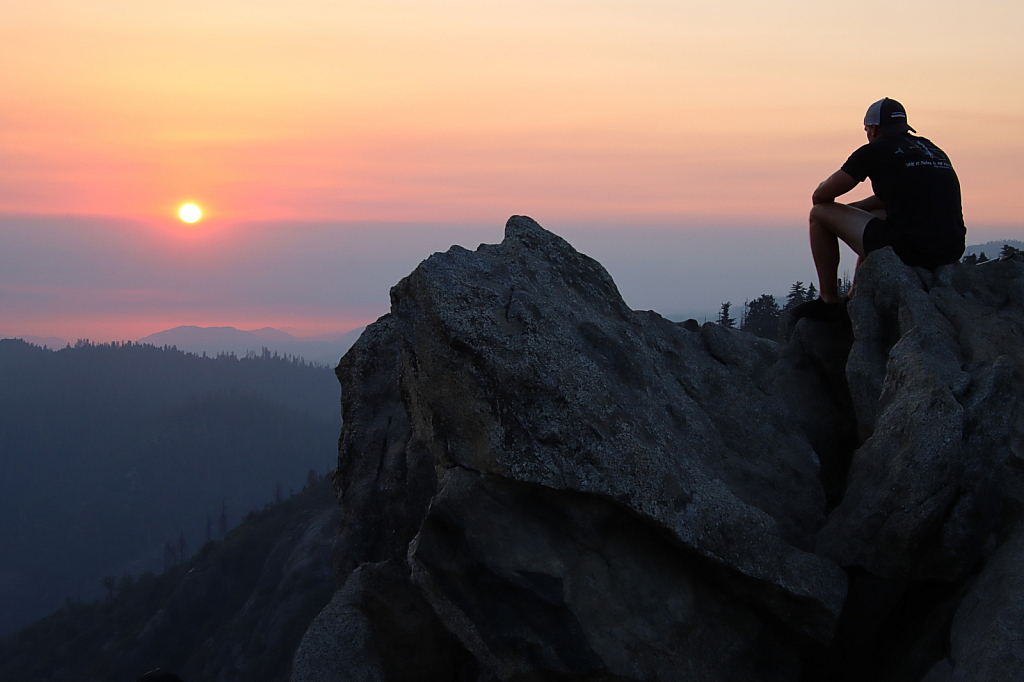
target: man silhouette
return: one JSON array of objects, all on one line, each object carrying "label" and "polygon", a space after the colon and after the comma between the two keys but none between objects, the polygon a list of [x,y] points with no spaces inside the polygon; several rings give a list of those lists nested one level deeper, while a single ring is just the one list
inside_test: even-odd
[{"label": "man silhouette", "polygon": [[[854,151],[842,167],[819,185],[813,194],[810,216],[810,245],[819,281],[819,299],[797,306],[792,313],[797,317],[839,319],[842,306],[838,293],[837,278],[840,255],[838,240],[842,240],[859,255],[857,265],[871,252],[889,245],[906,264],[933,269],[943,264],[957,262],[964,252],[966,230],[963,219],[959,181],[947,155],[930,141],[912,134],[904,107],[895,100],[884,98],[869,106],[863,122],[869,143]],[[835,201],[867,178],[871,179],[873,196],[846,205]]]}]

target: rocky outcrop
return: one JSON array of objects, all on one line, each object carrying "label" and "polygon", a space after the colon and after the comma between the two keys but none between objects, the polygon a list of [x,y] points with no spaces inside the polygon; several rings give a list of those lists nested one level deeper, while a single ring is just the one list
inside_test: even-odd
[{"label": "rocky outcrop", "polygon": [[905,267],[888,250],[870,257],[860,272],[849,323],[799,322],[784,346],[714,324],[678,324],[626,307],[604,268],[528,218],[511,218],[502,244],[435,254],[392,289],[392,313],[370,326],[338,366],[345,420],[335,484],[342,512],[337,558],[340,589],[300,645],[293,669],[294,680],[690,680],[965,679],[966,670],[1003,671],[1017,680],[1015,643],[992,644],[992,655],[976,654],[976,630],[992,641],[1019,621],[1017,603],[998,592],[1014,582],[1015,536],[1010,530],[1020,496],[1017,396],[1022,276],[1017,263],[920,271]]},{"label": "rocky outcrop", "polygon": [[[854,576],[850,594],[869,581],[875,588],[860,604],[848,601],[846,611],[867,617],[861,628],[885,633],[924,618],[942,643],[931,646],[931,656],[948,651],[927,679],[1024,679],[1024,653],[1019,644],[1020,631],[1009,628],[1020,619],[1020,564],[1010,567],[1020,542],[1015,529],[1024,497],[1024,425],[1019,407],[1024,356],[1021,332],[1024,327],[1024,266],[1012,261],[976,266],[947,265],[934,272],[906,267],[889,249],[869,257],[858,273],[857,291],[848,308],[854,337],[845,371],[858,435],[843,496],[818,536],[816,551],[835,560]],[[905,671],[882,679],[921,680],[925,654],[919,647],[874,641],[849,656],[868,668],[862,680],[894,668]],[[887,604],[894,612],[865,616],[867,601]],[[829,453],[821,451],[823,470]]]},{"label": "rocky outcrop", "polygon": [[846,565],[858,565],[881,577],[956,581],[972,569],[1001,515],[1001,485],[1017,485],[1022,430],[1017,402],[1022,360],[1020,330],[1024,329],[1024,292],[1017,262],[970,267],[944,267],[934,274],[905,267],[891,251],[875,256],[865,267],[850,311],[855,339],[846,369],[862,444],[854,457],[845,498],[832,514],[818,541],[818,551]]}]

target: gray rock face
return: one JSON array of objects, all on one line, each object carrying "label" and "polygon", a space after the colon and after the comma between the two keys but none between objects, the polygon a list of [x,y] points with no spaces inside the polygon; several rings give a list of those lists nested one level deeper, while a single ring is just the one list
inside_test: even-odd
[{"label": "gray rock face", "polygon": [[400,395],[401,341],[393,316],[386,316],[367,328],[336,370],[341,383],[344,426],[335,481],[343,513],[336,554],[339,562],[338,573],[342,580],[358,566],[398,558],[404,559],[406,548],[415,535],[437,486],[433,457],[419,441],[411,443],[412,427]]},{"label": "gray rock face", "polygon": [[366,329],[336,369],[342,388],[344,428],[335,483],[342,515],[335,552],[339,591],[307,631],[296,653],[291,677],[292,681],[435,680],[476,680],[476,663],[443,627],[425,599],[411,586],[406,553],[438,488],[432,455],[418,442],[411,442],[412,428],[400,395],[401,341],[392,316],[385,316]]},{"label": "gray rock face", "polygon": [[[569,676],[590,679],[790,679],[799,674],[802,642],[829,642],[845,596],[846,576],[834,563],[811,553],[826,510],[816,456],[773,388],[769,371],[777,356],[777,345],[712,323],[694,332],[651,313],[629,311],[603,267],[527,218],[512,218],[502,244],[435,254],[392,290],[392,314],[370,326],[339,366],[345,425],[336,481],[342,512],[337,568],[344,587],[303,644],[306,652],[363,641],[360,655],[297,657],[296,680],[324,666],[322,679],[356,679],[381,659],[365,612],[351,605],[362,599],[364,567],[387,562],[393,585],[415,589],[457,643],[456,669],[480,668],[473,680]],[[424,619],[420,636],[437,636],[437,626]]]},{"label": "gray rock face", "polygon": [[[1020,650],[1019,607],[1024,574],[1019,567],[1020,513],[1024,500],[1021,398],[1024,363],[1024,266],[1012,261],[981,266],[945,266],[934,272],[907,267],[887,248],[867,259],[858,272],[855,296],[849,306],[852,337],[845,369],[847,396],[831,365],[820,364],[800,375],[823,352],[835,359],[835,325],[801,321],[775,369],[778,385],[792,397],[816,396],[823,407],[802,418],[810,435],[817,424],[850,424],[848,405],[853,409],[856,437],[849,437],[849,472],[838,503],[818,537],[817,552],[838,561],[853,577],[836,648],[845,670],[855,670],[855,679],[904,680],[1024,679],[1024,651]],[[826,471],[837,455],[836,442],[812,438]]]},{"label": "gray rock face", "polygon": [[1024,530],[1018,525],[987,564],[961,604],[951,627],[951,661],[950,680],[961,682],[977,680],[1024,680],[1024,569]]},{"label": "gray rock face", "polygon": [[794,629],[816,637],[828,632],[837,617],[845,590],[845,578],[836,566],[808,552],[823,518],[824,503],[816,459],[805,438],[792,428],[784,405],[772,397],[768,371],[776,355],[772,344],[711,324],[697,335],[652,313],[634,313],[625,306],[608,274],[597,264],[527,218],[512,218],[502,245],[435,254],[392,290],[392,311],[403,342],[403,387],[416,441],[431,451],[441,471],[456,467],[559,490],[571,490],[611,500],[664,530],[674,542],[717,565],[728,575]]},{"label": "gray rock face", "polygon": [[784,336],[789,342],[781,348],[779,359],[771,370],[776,391],[785,401],[819,458],[822,482],[830,510],[838,504],[845,493],[847,478],[853,453],[859,443],[856,415],[846,376],[846,361],[854,340],[852,330],[847,324],[799,324],[794,329],[792,319],[783,318]]},{"label": "gray rock face", "polygon": [[427,602],[412,588],[407,579],[408,567],[386,562],[375,564],[364,564],[355,570],[325,609],[319,614],[307,631],[296,653],[290,679],[297,681],[340,682],[383,682],[387,680],[447,680],[459,682],[477,679],[476,665],[441,626]]},{"label": "gray rock face", "polygon": [[293,680],[887,680],[1004,679],[1019,679],[1020,647],[1007,639],[1017,624],[1018,579],[1015,519],[1024,498],[1019,392],[1024,265],[1013,263],[923,271],[907,268],[887,250],[872,255],[859,272],[850,324],[803,321],[789,327],[786,347],[713,324],[690,327],[627,309],[605,269],[526,217],[511,218],[502,243],[435,254],[392,289],[392,313],[370,326],[337,368],[343,391],[344,426],[336,485],[342,512],[337,563],[340,590],[305,638],[293,669]]},{"label": "gray rock face", "polygon": [[654,528],[600,497],[518,482],[491,475],[481,475],[456,467],[448,475],[410,552],[414,579],[450,631],[455,632],[474,657],[500,679],[519,679],[543,671],[570,679],[663,680],[687,679],[785,680],[798,678],[801,663],[783,633],[744,599],[731,592],[707,562],[672,545]]},{"label": "gray rock face", "polygon": [[1000,520],[1004,498],[999,487],[1015,482],[1023,434],[1019,406],[1024,298],[1017,262],[997,263],[984,267],[945,266],[934,275],[905,267],[890,250],[871,258],[859,271],[856,295],[849,307],[855,338],[846,371],[863,443],[854,456],[846,494],[818,538],[818,551],[845,566],[861,566],[876,575],[892,578],[954,580],[962,577],[977,564],[982,548]]}]

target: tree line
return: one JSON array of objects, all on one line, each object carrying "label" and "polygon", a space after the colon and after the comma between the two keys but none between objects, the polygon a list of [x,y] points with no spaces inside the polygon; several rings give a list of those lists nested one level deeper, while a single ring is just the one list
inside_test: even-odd
[{"label": "tree line", "polygon": [[[752,300],[745,301],[738,319],[733,316],[732,302],[728,301],[721,304],[716,323],[731,328],[737,328],[764,338],[778,340],[779,321],[783,312],[799,304],[815,300],[819,295],[813,282],[807,285],[798,280],[791,287],[782,305],[772,294],[763,294]],[[1004,243],[998,257],[999,260],[1008,260],[1017,257],[1024,257],[1024,251]],[[965,255],[960,261],[965,265],[977,265],[990,261],[985,253]],[[847,271],[837,282],[840,298],[846,297],[852,286],[852,281]]]},{"label": "tree line", "polygon": [[[813,283],[805,285],[801,280],[791,285],[784,302],[781,306],[776,297],[770,294],[763,294],[752,300],[745,301],[738,319],[732,315],[732,302],[722,303],[716,323],[731,328],[737,328],[764,338],[777,340],[779,321],[783,312],[802,303],[815,300],[818,296],[818,291]],[[845,296],[850,290],[852,283],[847,272],[837,282],[841,297]]]},{"label": "tree line", "polygon": [[[977,265],[988,262],[990,260],[983,250],[978,254],[969,254],[964,256],[961,260],[961,264],[972,265]],[[1021,250],[1008,244],[1004,244],[999,252],[998,260],[1008,260],[1016,256],[1024,254]]]}]

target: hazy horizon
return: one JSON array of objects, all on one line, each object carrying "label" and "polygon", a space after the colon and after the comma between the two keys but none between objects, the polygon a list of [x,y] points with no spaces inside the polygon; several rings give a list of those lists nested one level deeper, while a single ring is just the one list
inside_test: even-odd
[{"label": "hazy horizon", "polygon": [[[209,230],[199,239],[183,239],[148,230],[143,222],[87,217],[0,216],[0,233],[6,248],[0,254],[0,294],[4,313],[0,333],[6,336],[56,337],[72,342],[82,337],[99,342],[135,340],[178,326],[290,329],[295,336],[343,333],[369,323],[389,311],[389,289],[433,253],[457,244],[466,248],[502,241],[504,220],[492,225],[449,225],[374,223],[249,222]],[[631,226],[542,224],[606,266],[630,308],[654,310],[669,318],[715,314],[722,303],[730,300],[738,311],[744,302],[765,293],[783,297],[793,282],[812,283],[814,276],[803,225]],[[971,228],[969,244],[1024,237],[1024,229],[1005,227]],[[842,269],[852,272],[853,254],[844,248]]]}]

